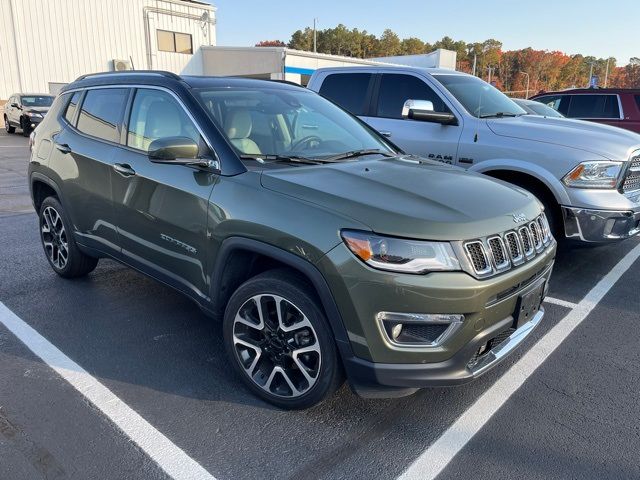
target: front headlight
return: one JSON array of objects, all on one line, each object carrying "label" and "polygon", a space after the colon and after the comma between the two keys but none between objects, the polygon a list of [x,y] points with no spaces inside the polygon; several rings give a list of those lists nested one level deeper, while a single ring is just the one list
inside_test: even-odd
[{"label": "front headlight", "polygon": [[382,270],[418,274],[434,271],[456,271],[461,269],[459,262],[449,242],[438,242],[410,240],[382,236],[365,232],[345,230],[341,232],[342,239],[350,250],[361,260],[371,267]]},{"label": "front headlight", "polygon": [[28,112],[25,114],[31,118],[43,118],[41,114],[37,112]]},{"label": "front headlight", "polygon": [[623,162],[609,161],[587,161],[579,164],[563,178],[563,183],[569,187],[606,189],[615,188],[618,182],[622,168]]}]

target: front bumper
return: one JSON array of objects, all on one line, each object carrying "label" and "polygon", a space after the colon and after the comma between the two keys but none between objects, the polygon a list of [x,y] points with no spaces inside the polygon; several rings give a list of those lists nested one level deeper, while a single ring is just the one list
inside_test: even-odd
[{"label": "front bumper", "polygon": [[566,238],[589,242],[605,242],[621,240],[637,235],[640,231],[640,209],[618,211],[589,209],[564,206],[562,207]]},{"label": "front bumper", "polygon": [[31,117],[24,115],[26,116],[23,116],[22,124],[25,125],[31,130],[35,129],[43,120],[45,118],[41,117]]},{"label": "front bumper", "polygon": [[537,314],[528,322],[516,330],[489,351],[473,366],[469,366],[469,361],[481,347],[507,329],[513,324],[513,317],[510,316],[482,332],[451,358],[443,362],[424,364],[383,364],[370,362],[359,358],[352,358],[346,370],[356,378],[357,382],[352,382],[355,391],[363,397],[400,396],[411,394],[417,389],[427,387],[459,385],[473,381],[499,364],[513,352],[531,334],[541,321],[544,315],[544,308],[541,307]]}]

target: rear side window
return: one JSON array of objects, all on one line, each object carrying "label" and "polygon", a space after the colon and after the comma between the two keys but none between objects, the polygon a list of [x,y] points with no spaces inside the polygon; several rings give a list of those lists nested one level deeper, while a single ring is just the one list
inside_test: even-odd
[{"label": "rear side window", "polygon": [[77,106],[79,102],[81,96],[81,92],[75,92],[72,96],[67,106],[66,111],[64,117],[70,124],[74,125],[75,114],[77,110]]},{"label": "rear side window", "polygon": [[128,90],[124,88],[116,88],[112,89],[98,89],[88,90],[82,105],[78,120],[77,128],[82,132],[101,139],[113,142],[118,142],[118,126],[122,119],[123,113],[126,105]]},{"label": "rear side window", "polygon": [[617,95],[607,95],[585,94],[583,95],[572,95],[568,111],[568,116],[572,118],[611,118],[620,119],[620,113]]},{"label": "rear side window", "polygon": [[423,100],[432,101],[435,112],[449,112],[449,110],[439,96],[421,79],[411,75],[397,74],[383,74],[381,79],[377,104],[376,115],[379,117],[402,119],[402,112],[404,103],[409,99],[416,100]]},{"label": "rear side window", "polygon": [[334,102],[354,115],[366,115],[367,101],[372,74],[368,73],[351,73],[347,74],[331,74],[326,77],[323,82],[319,92],[322,96]]},{"label": "rear side window", "polygon": [[635,101],[639,110],[640,110],[640,95],[635,95]]}]

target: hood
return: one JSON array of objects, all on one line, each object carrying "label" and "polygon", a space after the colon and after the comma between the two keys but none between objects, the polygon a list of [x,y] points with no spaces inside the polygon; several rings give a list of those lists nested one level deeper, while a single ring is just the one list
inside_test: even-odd
[{"label": "hood", "polygon": [[540,142],[578,149],[611,160],[628,160],[632,151],[640,147],[640,135],[620,128],[587,121],[559,118],[552,118],[527,115],[517,117],[486,120],[488,127],[496,135]]},{"label": "hood", "polygon": [[25,106],[25,112],[35,113],[39,113],[43,115],[45,114],[49,111],[50,107],[32,107],[26,108]]},{"label": "hood", "polygon": [[458,168],[434,162],[417,163],[403,158],[388,158],[380,160],[365,160],[317,166],[295,167],[264,171],[260,179],[263,187],[334,211],[366,225],[378,233],[410,238],[440,240],[465,240],[496,233],[515,227],[513,214],[523,212],[530,220],[540,213],[539,203],[528,193],[487,177]]}]

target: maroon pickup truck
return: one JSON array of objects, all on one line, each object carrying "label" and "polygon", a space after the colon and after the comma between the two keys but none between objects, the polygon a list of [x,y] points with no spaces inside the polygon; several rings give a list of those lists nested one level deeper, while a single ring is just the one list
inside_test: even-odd
[{"label": "maroon pickup truck", "polygon": [[555,92],[543,92],[530,98],[553,108],[561,113],[566,117],[597,122],[624,128],[635,132],[640,133],[640,89],[588,88],[590,89],[574,89]]}]

